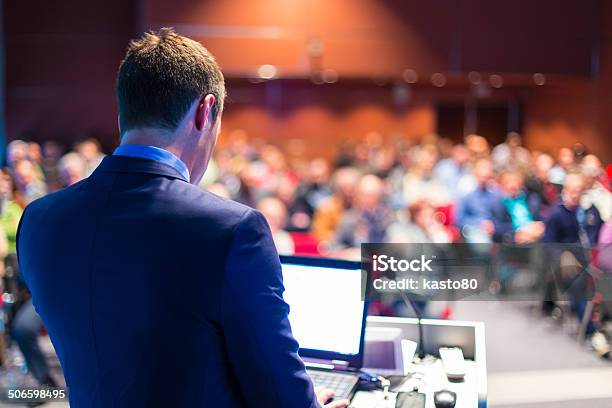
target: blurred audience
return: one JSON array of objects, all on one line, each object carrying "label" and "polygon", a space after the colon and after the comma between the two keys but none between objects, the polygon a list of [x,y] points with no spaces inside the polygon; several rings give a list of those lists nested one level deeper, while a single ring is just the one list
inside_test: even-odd
[{"label": "blurred audience", "polygon": [[[510,132],[503,144],[492,146],[482,135],[468,135],[458,144],[434,135],[425,135],[419,142],[396,135],[385,136],[378,132],[368,132],[362,141],[348,140],[336,149],[337,157],[317,157],[310,161],[300,153],[303,146],[288,143],[287,151],[258,139],[250,139],[244,130],[236,129],[221,141],[201,186],[222,197],[229,198],[259,209],[268,221],[278,252],[282,254],[320,254],[325,256],[359,258],[360,244],[394,242],[429,243],[465,242],[486,252],[497,242],[520,247],[538,242],[592,245],[612,242],[612,194],[609,175],[597,156],[589,153],[582,144],[561,148],[555,158],[546,152],[530,151],[524,147],[519,134]],[[47,140],[42,146],[35,142],[15,140],[7,145],[6,168],[0,172],[0,256],[14,257],[17,227],[24,207],[38,197],[79,182],[89,176],[105,157],[97,140],[89,137],[76,144],[73,150],[64,155],[61,145]],[[16,322],[16,336],[40,382],[51,382],[41,357],[31,345],[40,325],[28,302],[27,291],[24,287],[21,302],[26,307]],[[598,259],[599,265],[612,265],[612,255],[601,253]],[[576,314],[583,313],[584,304],[574,303]]]}]

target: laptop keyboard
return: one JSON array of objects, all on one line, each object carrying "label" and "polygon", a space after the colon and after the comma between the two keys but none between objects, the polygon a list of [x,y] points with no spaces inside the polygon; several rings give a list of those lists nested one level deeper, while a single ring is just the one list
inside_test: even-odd
[{"label": "laptop keyboard", "polygon": [[307,370],[308,374],[311,378],[315,387],[323,387],[332,390],[335,394],[334,399],[339,399],[348,398],[358,380],[357,376],[353,374],[348,374],[315,370]]}]

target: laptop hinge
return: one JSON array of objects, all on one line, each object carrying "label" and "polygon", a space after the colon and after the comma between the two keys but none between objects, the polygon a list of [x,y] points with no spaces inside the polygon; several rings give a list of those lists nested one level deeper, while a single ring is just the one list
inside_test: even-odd
[{"label": "laptop hinge", "polygon": [[306,367],[311,368],[325,369],[329,370],[344,371],[351,371],[351,369],[348,362],[341,360],[334,360],[312,359],[304,359],[304,363]]}]

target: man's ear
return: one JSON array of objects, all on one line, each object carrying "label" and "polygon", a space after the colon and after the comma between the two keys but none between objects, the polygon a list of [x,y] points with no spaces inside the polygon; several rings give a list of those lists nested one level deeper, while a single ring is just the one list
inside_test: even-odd
[{"label": "man's ear", "polygon": [[208,95],[201,97],[198,103],[196,108],[195,123],[196,128],[200,131],[204,130],[207,125],[212,125],[212,123],[208,123],[211,119],[211,115],[215,102],[215,98],[213,94],[208,94]]}]

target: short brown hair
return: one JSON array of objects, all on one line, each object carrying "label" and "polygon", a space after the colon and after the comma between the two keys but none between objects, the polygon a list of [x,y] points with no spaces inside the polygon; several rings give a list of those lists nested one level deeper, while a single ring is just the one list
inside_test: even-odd
[{"label": "short brown hair", "polygon": [[225,94],[224,77],[212,54],[199,43],[189,38],[179,35],[171,28],[163,28],[156,32],[149,32],[139,39],[131,41],[127,49],[126,55],[120,66],[116,85],[121,132],[140,127],[154,127],[169,130],[174,130],[196,99],[204,95],[211,94],[215,96],[215,104],[213,108],[213,119],[222,111]]}]

